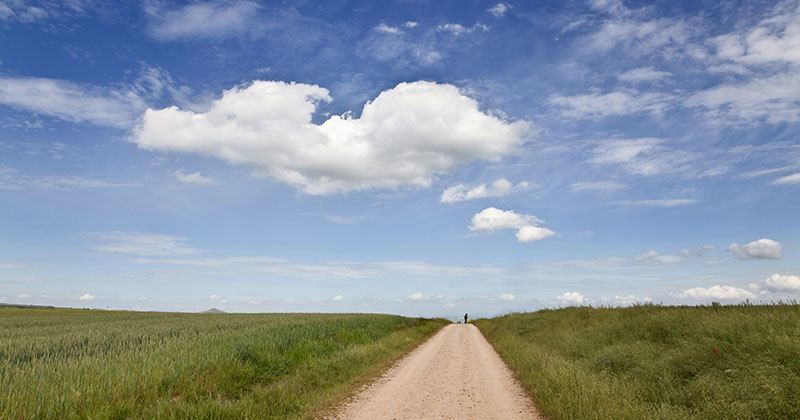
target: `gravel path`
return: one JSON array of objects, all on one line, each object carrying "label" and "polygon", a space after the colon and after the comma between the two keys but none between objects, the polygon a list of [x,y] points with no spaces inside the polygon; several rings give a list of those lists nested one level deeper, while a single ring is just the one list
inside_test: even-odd
[{"label": "gravel path", "polygon": [[336,418],[349,419],[541,419],[504,363],[475,326],[454,324],[445,327],[429,340],[400,361],[382,377],[362,390],[337,413]]}]

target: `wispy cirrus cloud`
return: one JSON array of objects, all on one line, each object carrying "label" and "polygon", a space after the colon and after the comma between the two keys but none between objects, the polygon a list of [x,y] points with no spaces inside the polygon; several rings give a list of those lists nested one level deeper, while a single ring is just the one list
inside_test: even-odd
[{"label": "wispy cirrus cloud", "polygon": [[773,181],[770,183],[777,185],[796,185],[800,184],[800,172],[784,176]]},{"label": "wispy cirrus cloud", "polygon": [[648,114],[654,116],[663,115],[674,103],[675,96],[669,93],[653,92],[641,92],[634,90],[619,90],[607,92],[594,91],[586,94],[568,95],[555,94],[548,99],[549,104],[566,117],[578,119],[596,119],[615,116],[623,116],[639,114]]},{"label": "wispy cirrus cloud", "polygon": [[65,80],[33,77],[18,77],[4,76],[0,77],[0,104],[14,108],[48,116],[75,123],[83,123],[127,129],[132,127],[149,103],[164,96],[183,104],[189,92],[188,88],[177,85],[165,70],[155,67],[143,65],[136,78],[131,81],[112,86],[106,86],[81,84]]},{"label": "wispy cirrus cloud", "polygon": [[613,204],[630,206],[653,207],[662,207],[666,208],[679,207],[683,207],[697,204],[701,202],[700,200],[688,198],[671,198],[667,199],[659,199],[637,200],[624,200],[616,202]]},{"label": "wispy cirrus cloud", "polygon": [[577,259],[570,259],[536,263],[531,265],[531,269],[554,271],[562,271],[566,269],[575,269],[593,272],[605,272],[635,270],[648,270],[654,268],[663,268],[680,264],[712,263],[717,261],[709,254],[715,249],[710,244],[692,248],[685,248],[677,252],[667,253],[650,250],[634,256],[618,256]]},{"label": "wispy cirrus cloud", "polygon": [[589,162],[599,165],[617,165],[632,174],[646,176],[653,176],[665,173],[679,173],[698,176],[703,174],[706,166],[713,162],[705,161],[697,163],[697,155],[688,151],[670,147],[664,138],[628,138],[602,140],[597,142]]},{"label": "wispy cirrus cloud", "polygon": [[587,191],[592,192],[607,192],[623,190],[627,188],[626,185],[616,181],[582,181],[571,184],[570,191],[581,192]]},{"label": "wispy cirrus cloud", "polygon": [[186,172],[183,170],[175,170],[174,175],[178,181],[188,184],[199,185],[205,186],[213,184],[214,180],[212,178],[202,175],[199,171],[190,173]]},{"label": "wispy cirrus cloud", "polygon": [[124,128],[132,125],[139,112],[145,108],[144,100],[135,95],[129,95],[123,91],[98,87],[86,86],[63,80],[28,77],[0,77],[0,103],[15,108],[51,116],[68,121]]},{"label": "wispy cirrus cloud", "polygon": [[800,72],[793,71],[764,77],[757,77],[744,82],[730,82],[705,90],[697,92],[687,97],[684,103],[690,107],[698,107],[703,109],[707,112],[709,117],[720,123],[746,124],[762,122],[772,124],[800,122]]},{"label": "wispy cirrus cloud", "polygon": [[322,280],[345,279],[369,279],[426,278],[500,276],[507,274],[506,270],[500,267],[489,265],[456,265],[438,264],[421,261],[378,261],[374,262],[344,261],[309,262],[294,261],[270,256],[229,256],[225,257],[134,258],[133,262],[154,267],[194,270],[201,269],[205,273],[223,273],[227,275],[248,274],[266,274],[285,279]]},{"label": "wispy cirrus cloud", "polygon": [[233,37],[261,31],[264,23],[259,19],[260,5],[255,2],[247,0],[231,1],[213,1],[199,2],[171,8],[165,8],[159,3],[151,2],[146,5],[145,10],[150,20],[150,33],[156,38],[162,40],[201,39],[209,39]]},{"label": "wispy cirrus cloud", "polygon": [[165,256],[188,255],[195,254],[199,252],[198,250],[193,248],[188,245],[188,238],[181,236],[132,231],[128,232],[110,232],[97,235],[98,239],[103,242],[93,249],[100,252],[121,254],[139,256]]},{"label": "wispy cirrus cloud", "polygon": [[669,57],[673,57],[693,48],[692,42],[702,26],[693,24],[691,19],[676,17],[653,16],[650,8],[633,9],[628,7],[621,1],[596,0],[589,3],[595,10],[604,14],[605,18],[588,34],[581,38],[582,49],[594,53],[605,53],[617,49],[623,50],[628,54],[643,56],[658,54]]},{"label": "wispy cirrus cloud", "polygon": [[650,67],[639,67],[624,72],[618,75],[617,79],[623,82],[638,83],[659,81],[672,76],[672,73],[665,71],[660,71]]},{"label": "wispy cirrus cloud", "polygon": [[449,23],[444,23],[437,26],[437,30],[449,33],[455,36],[459,36],[471,33],[478,31],[485,32],[490,30],[489,26],[479,22],[471,26],[465,26],[459,23],[447,22]]},{"label": "wispy cirrus cloud", "polygon": [[68,175],[37,175],[23,174],[12,168],[0,165],[0,190],[57,190],[68,191],[78,189],[111,188],[130,187],[138,186],[140,184],[132,183],[125,183],[115,182],[99,179]]}]

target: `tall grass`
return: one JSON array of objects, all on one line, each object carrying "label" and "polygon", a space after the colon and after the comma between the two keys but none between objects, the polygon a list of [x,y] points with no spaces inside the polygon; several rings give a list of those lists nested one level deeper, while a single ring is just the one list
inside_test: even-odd
[{"label": "tall grass", "polygon": [[671,307],[647,306],[627,308],[571,308],[510,315],[476,322],[480,329],[518,376],[544,414],[552,419],[800,419],[800,305],[743,306]]},{"label": "tall grass", "polygon": [[361,381],[375,373],[434,333],[445,321],[382,315],[256,314],[186,314],[91,311],[83,310],[2,308],[0,312],[0,418],[299,418],[311,416],[351,391]]}]

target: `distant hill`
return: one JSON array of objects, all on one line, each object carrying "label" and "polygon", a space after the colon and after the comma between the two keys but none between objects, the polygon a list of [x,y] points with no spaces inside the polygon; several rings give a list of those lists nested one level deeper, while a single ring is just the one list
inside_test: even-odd
[{"label": "distant hill", "polygon": [[36,305],[22,304],[4,303],[0,303],[0,308],[6,307],[7,308],[32,308],[49,309],[53,309],[56,307],[52,306]]},{"label": "distant hill", "polygon": [[216,308],[211,308],[211,309],[201,312],[204,313],[210,313],[221,314],[225,313],[225,312]]}]

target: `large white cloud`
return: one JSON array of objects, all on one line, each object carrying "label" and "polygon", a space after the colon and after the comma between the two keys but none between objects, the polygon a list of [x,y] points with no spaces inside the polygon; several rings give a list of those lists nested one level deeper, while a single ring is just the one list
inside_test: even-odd
[{"label": "large white cloud", "polygon": [[765,238],[764,238],[741,245],[734,243],[729,246],[729,250],[733,253],[735,257],[742,260],[753,259],[778,259],[782,258],[783,245],[776,241]]},{"label": "large white cloud", "polygon": [[503,210],[493,207],[489,207],[474,215],[471,222],[469,229],[474,232],[493,232],[498,230],[511,229],[517,230],[516,235],[518,242],[525,243],[539,240],[556,235],[555,231],[545,228],[537,225],[542,222],[536,216],[528,214],[522,214],[509,210]]},{"label": "large white cloud", "polygon": [[328,90],[315,85],[269,81],[256,81],[249,85],[228,90],[203,114],[172,107],[158,110],[148,108],[134,134],[134,140],[142,148],[155,151],[192,153],[219,158],[227,162],[255,167],[260,173],[289,184],[308,194],[326,194],[373,188],[395,188],[405,186],[428,187],[436,175],[446,173],[459,165],[478,160],[497,161],[512,153],[530,131],[531,125],[528,121],[507,122],[501,118],[481,111],[476,101],[461,94],[455,86],[422,81],[401,84],[380,94],[365,105],[359,118],[350,115],[332,116],[320,124],[311,121],[318,103],[331,101]]}]

